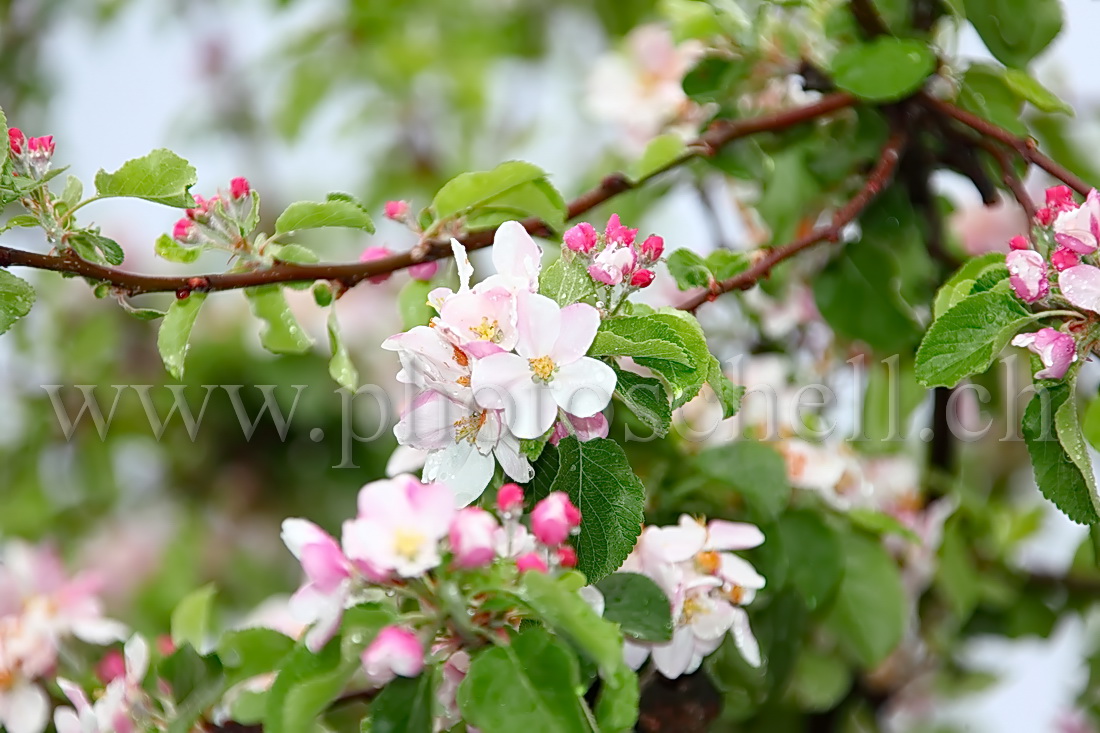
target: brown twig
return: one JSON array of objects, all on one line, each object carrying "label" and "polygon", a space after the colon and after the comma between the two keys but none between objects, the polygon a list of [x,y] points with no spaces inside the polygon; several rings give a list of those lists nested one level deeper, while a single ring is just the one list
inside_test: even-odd
[{"label": "brown twig", "polygon": [[[305,265],[280,263],[268,268],[235,273],[225,273],[190,276],[161,276],[136,273],[83,260],[71,253],[55,255],[31,252],[0,246],[0,267],[21,266],[82,276],[94,281],[108,283],[129,296],[160,292],[222,291],[275,283],[308,282],[319,280],[336,281],[349,288],[368,278],[393,272],[423,262],[451,257],[449,239],[436,239],[408,252],[369,262]],[[573,219],[621,193],[641,186],[657,176],[696,158],[711,156],[730,142],[758,133],[783,130],[854,105],[856,99],[847,93],[833,93],[802,107],[740,120],[723,120],[715,123],[680,156],[653,172],[633,180],[618,172],[605,177],[598,186],[574,199],[568,206],[567,219]],[[469,251],[492,245],[495,228],[469,233],[459,239]],[[531,234],[549,234],[550,228],[536,218],[528,218],[521,223]]]},{"label": "brown twig", "polygon": [[889,34],[889,30],[871,0],[851,0],[850,9],[860,27],[868,37],[872,37]]},{"label": "brown twig", "polygon": [[951,103],[922,92],[918,96],[921,103],[942,115],[952,118],[973,129],[984,138],[991,138],[1011,148],[1028,162],[1038,166],[1055,178],[1068,185],[1081,195],[1087,195],[1092,188],[1081,179],[1039,151],[1033,139],[1020,137],[998,126]]},{"label": "brown twig", "polygon": [[829,225],[818,228],[808,234],[785,245],[756,251],[758,256],[748,269],[692,297],[680,305],[680,309],[694,312],[701,304],[713,300],[725,292],[748,289],[767,276],[775,265],[810,247],[825,241],[838,242],[842,230],[851,222],[887,187],[895,172],[908,137],[903,131],[895,131],[884,146],[877,162],[860,191],[843,206],[835,212]]},{"label": "brown twig", "polygon": [[1029,223],[1029,231],[1035,219],[1037,209],[1022,180],[1013,167],[1013,161],[1008,152],[987,139],[978,139],[974,142],[993,157],[1002,173],[1002,180],[1005,185],[1012,193],[1014,197],[1025,213]]}]

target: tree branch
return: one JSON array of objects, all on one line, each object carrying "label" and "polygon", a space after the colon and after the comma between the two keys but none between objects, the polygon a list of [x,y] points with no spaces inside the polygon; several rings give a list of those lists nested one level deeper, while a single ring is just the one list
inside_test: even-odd
[{"label": "tree branch", "polygon": [[1012,149],[1030,163],[1038,166],[1049,174],[1072,188],[1079,194],[1083,196],[1087,195],[1092,188],[1081,179],[1039,151],[1033,139],[1020,137],[951,103],[922,92],[918,97],[921,103],[942,115],[952,118],[976,131],[984,138],[991,138]]},{"label": "tree branch", "polygon": [[907,136],[903,131],[895,131],[884,146],[877,162],[860,191],[843,206],[834,213],[831,223],[783,246],[757,250],[755,262],[746,270],[731,278],[716,284],[709,290],[697,294],[680,305],[680,309],[693,312],[702,304],[715,299],[725,292],[748,289],[767,276],[775,265],[812,246],[825,241],[836,242],[845,226],[857,218],[863,211],[887,186],[892,179],[906,144]]},{"label": "tree branch", "polygon": [[[0,267],[21,266],[82,276],[91,280],[108,283],[129,296],[160,292],[222,291],[275,283],[308,282],[319,280],[336,281],[349,288],[370,277],[394,272],[422,262],[446,258],[452,255],[449,239],[437,239],[422,243],[408,252],[369,262],[306,265],[279,263],[269,268],[244,272],[174,276],[145,275],[82,260],[71,252],[55,255],[36,253],[0,246]],[[730,142],[762,132],[781,131],[854,105],[856,99],[847,93],[834,93],[823,97],[812,104],[776,113],[738,120],[717,121],[680,156],[659,169],[633,181],[619,172],[605,177],[598,186],[574,199],[568,206],[567,219],[573,219],[618,195],[646,184],[652,179],[695,158],[712,156]],[[492,245],[496,229],[485,229],[458,238],[469,251]],[[528,232],[538,235],[550,234],[550,229],[538,219],[530,218],[521,222]]]},{"label": "tree branch", "polygon": [[868,37],[872,37],[889,34],[889,30],[871,0],[851,0],[850,7],[852,13],[860,27]]}]

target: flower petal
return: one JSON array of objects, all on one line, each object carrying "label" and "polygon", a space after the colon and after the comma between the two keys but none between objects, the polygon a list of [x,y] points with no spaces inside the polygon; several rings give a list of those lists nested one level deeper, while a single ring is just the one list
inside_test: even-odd
[{"label": "flower petal", "polygon": [[519,222],[509,221],[500,225],[496,231],[492,253],[493,262],[498,274],[515,283],[517,287],[522,287],[532,292],[537,291],[542,252],[538,245]]},{"label": "flower petal", "polygon": [[733,622],[731,629],[735,644],[743,657],[752,667],[759,667],[761,663],[761,657],[759,645],[751,629],[747,613],[742,608],[735,608]]},{"label": "flower petal", "polygon": [[527,359],[512,353],[501,353],[488,356],[474,363],[471,374],[471,387],[476,403],[483,408],[494,409],[503,409],[510,403],[514,403],[514,395],[523,383],[532,384],[532,373]]},{"label": "flower petal", "polygon": [[550,384],[555,402],[568,413],[583,418],[591,417],[605,408],[611,400],[617,381],[614,370],[605,363],[589,357],[581,357],[575,361],[559,366]]},{"label": "flower petal", "polygon": [[584,356],[591,346],[600,324],[599,312],[593,306],[583,303],[576,303],[561,309],[561,332],[551,354],[554,361],[559,364],[568,364]]},{"label": "flower petal", "polygon": [[1062,272],[1059,276],[1059,286],[1063,294],[1074,306],[1095,312],[1100,312],[1100,269],[1089,265],[1078,265]]},{"label": "flower petal", "polygon": [[515,351],[523,357],[536,358],[551,355],[561,332],[561,310],[556,302],[548,297],[532,293],[520,293],[517,299],[517,325],[519,336]]},{"label": "flower petal", "polygon": [[460,507],[467,506],[481,495],[492,478],[495,466],[492,455],[483,455],[466,440],[462,440],[447,447],[433,452],[426,463],[424,473],[425,479],[440,482],[448,486],[453,493],[455,504]]},{"label": "flower petal", "polygon": [[720,551],[725,550],[741,550],[754,548],[762,544],[765,540],[764,535],[757,526],[752,524],[714,519],[707,524],[708,538],[707,549]]}]

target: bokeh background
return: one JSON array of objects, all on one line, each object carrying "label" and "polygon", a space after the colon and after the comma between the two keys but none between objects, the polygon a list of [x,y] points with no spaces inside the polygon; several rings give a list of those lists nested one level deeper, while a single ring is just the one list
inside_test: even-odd
[{"label": "bokeh background", "polygon": [[[646,141],[673,122],[690,132],[693,119],[670,120],[646,92],[631,88],[631,65],[648,59],[664,70],[684,60],[660,44],[673,3],[627,0],[280,1],[0,0],[0,101],[10,122],[31,134],[56,136],[56,161],[83,180],[157,147],[170,147],[195,165],[201,178],[195,192],[209,195],[234,176],[245,175],[262,195],[267,229],[285,203],[334,191],[351,191],[378,213],[387,199],[407,199],[422,207],[451,176],[520,158],[544,167],[567,198],[634,159]],[[179,599],[202,583],[215,582],[226,618],[242,618],[297,586],[295,565],[278,540],[278,524],[285,516],[306,516],[330,528],[351,511],[357,487],[382,475],[395,443],[387,428],[378,440],[353,445],[354,468],[342,467],[344,406],[327,374],[323,336],[315,354],[279,358],[262,351],[242,296],[231,293],[209,298],[189,358],[186,393],[197,410],[204,385],[243,385],[243,405],[253,419],[264,403],[254,385],[273,385],[287,410],[303,384],[293,421],[284,439],[266,417],[249,439],[225,393],[214,393],[194,441],[176,418],[158,440],[134,391],[124,393],[104,438],[85,417],[67,440],[45,385],[59,385],[70,417],[82,402],[72,385],[96,385],[101,403],[109,407],[117,385],[168,384],[155,347],[155,325],[129,317],[109,301],[97,301],[82,284],[34,272],[40,304],[0,345],[0,536],[55,541],[75,566],[94,566],[108,576],[110,611],[148,633],[159,632]],[[1084,655],[1100,637],[1084,612],[1015,639],[975,636],[959,656],[972,671],[997,675],[963,696],[925,695],[892,724],[898,730],[1040,731],[1068,725],[1089,673]],[[669,249],[754,246],[751,184],[685,171],[614,203],[624,220],[665,237]],[[1093,181],[1100,181],[1100,87],[1094,70],[1100,5],[1092,0],[1065,0],[1065,31],[1039,61],[1039,77],[1077,109],[1074,119],[1036,118],[1033,127],[1054,154]],[[377,345],[402,326],[393,301],[406,276],[399,274],[386,284],[361,286],[341,300],[337,311],[363,380],[392,388],[396,362]],[[130,270],[180,272],[182,267],[153,259],[152,241],[173,226],[175,211],[117,199],[83,210],[125,247]],[[1059,572],[1069,564],[1084,535],[1031,492],[1021,502],[1031,521],[1013,555],[1022,568]],[[1020,221],[1010,206],[984,210],[969,185],[945,175],[941,189],[956,201],[951,246],[972,254],[1001,248]],[[376,236],[325,230],[310,241],[327,261],[354,260],[365,246],[411,247],[415,236],[379,215]],[[717,353],[730,358],[745,345],[738,307],[719,304],[702,314]],[[942,40],[963,56],[987,55],[971,28]],[[759,309],[801,327],[814,319],[778,300]],[[304,325],[321,337],[324,322],[305,294],[294,304]],[[378,411],[358,403],[354,416],[359,435],[378,429]],[[649,458],[639,469],[651,491],[665,480]],[[3,235],[14,246],[42,249],[32,232]],[[677,291],[662,277],[650,298],[675,303]],[[1014,483],[1030,487],[1026,464],[1015,454]],[[168,411],[169,395],[159,385],[150,391],[162,416]],[[205,271],[225,266],[214,256],[195,265]],[[810,335],[829,341],[818,322]],[[599,223],[612,209],[591,215]]]}]

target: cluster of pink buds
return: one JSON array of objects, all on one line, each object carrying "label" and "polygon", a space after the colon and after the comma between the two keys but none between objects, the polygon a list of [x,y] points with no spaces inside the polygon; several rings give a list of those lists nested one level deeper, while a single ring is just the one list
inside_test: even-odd
[{"label": "cluster of pink buds", "polygon": [[[418,236],[422,234],[419,224],[413,215],[410,203],[404,200],[390,200],[384,204],[384,216],[393,221],[404,224]],[[416,264],[409,267],[408,272],[413,279],[425,282],[431,281],[437,273],[439,268],[439,263],[433,260]],[[388,248],[375,246],[367,248],[361,256],[361,261],[366,262],[393,254]],[[374,283],[383,282],[391,276],[387,273],[369,278],[368,281]]]},{"label": "cluster of pink buds", "polygon": [[661,236],[651,235],[639,244],[636,240],[638,229],[631,229],[622,225],[618,215],[613,213],[601,235],[588,221],[577,224],[565,232],[563,238],[566,248],[585,261],[589,275],[597,282],[610,287],[621,286],[630,290],[648,287],[656,276],[652,268],[663,254],[664,243]]},{"label": "cluster of pink buds", "polygon": [[195,196],[196,207],[185,210],[186,215],[177,221],[173,229],[172,237],[179,243],[190,246],[211,246],[239,253],[248,248],[247,236],[253,227],[254,214],[258,201],[247,179],[242,177],[231,179],[228,190],[221,190],[209,199],[199,195]]},{"label": "cluster of pink buds", "polygon": [[[1068,304],[1084,312],[1081,317],[1090,319],[1100,312],[1100,220],[1100,193],[1093,189],[1081,203],[1076,202],[1072,190],[1065,186],[1057,186],[1046,190],[1046,205],[1037,211],[1035,216],[1036,236],[1030,239],[1019,234],[1009,241],[1010,250],[1006,257],[1010,285],[1021,301],[1062,309]],[[1066,330],[1044,328],[1036,332],[1018,335],[1012,343],[1029,349],[1039,356],[1044,368],[1036,372],[1036,378],[1061,379],[1078,358],[1076,339],[1068,326]]]},{"label": "cluster of pink buds", "polygon": [[8,132],[10,153],[14,164],[16,174],[40,179],[48,171],[55,148],[53,136],[46,136],[27,138],[19,128],[9,128]]},{"label": "cluster of pink buds", "polygon": [[[517,484],[505,484],[499,491],[496,504],[499,514],[473,506],[458,508],[453,490],[442,483],[424,483],[409,474],[367,484],[359,494],[357,516],[344,522],[339,541],[305,519],[287,519],[283,524],[283,540],[301,564],[306,580],[291,600],[290,610],[300,622],[312,625],[305,638],[306,645],[316,652],[338,631],[344,609],[378,589],[419,599],[424,609],[447,607],[434,596],[441,583],[438,574],[465,596],[469,615],[458,623],[475,625],[488,635],[498,635],[516,626],[521,617],[519,609],[503,610],[497,605],[481,607],[484,600],[475,581],[491,566],[515,567],[515,578],[526,572],[575,567],[577,554],[564,542],[580,528],[580,513],[564,493],[554,492],[535,505],[530,516],[529,529],[523,522],[525,496]],[[367,677],[376,685],[385,684],[397,676],[414,677],[424,668],[425,649],[460,649],[460,636],[451,625],[441,630],[434,620],[426,627],[423,619],[435,616],[415,613],[384,629],[363,652],[362,661]]]}]

